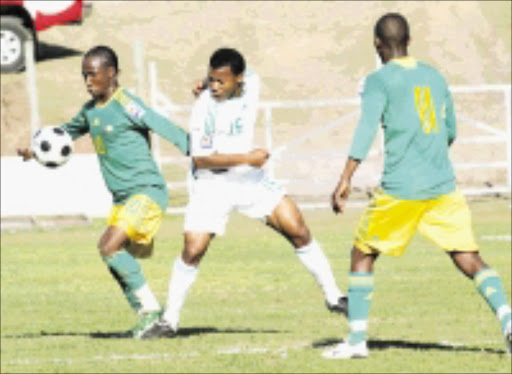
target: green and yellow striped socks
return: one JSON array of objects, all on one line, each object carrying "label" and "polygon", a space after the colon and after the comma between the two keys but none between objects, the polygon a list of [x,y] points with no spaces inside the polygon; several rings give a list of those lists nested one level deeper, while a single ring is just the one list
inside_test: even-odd
[{"label": "green and yellow striped socks", "polygon": [[374,280],[373,273],[367,272],[352,272],[349,274],[348,289],[348,312],[349,330],[348,343],[354,345],[367,340],[368,336],[367,332],[368,328],[369,311],[374,289]]},{"label": "green and yellow striped socks", "polygon": [[489,305],[500,321],[503,333],[505,331],[507,326],[511,321],[511,309],[507,302],[507,298],[503,288],[502,282],[500,277],[495,270],[488,267],[481,269],[475,276],[474,279],[477,289]]},{"label": "green and yellow striped socks", "polygon": [[120,250],[110,256],[102,257],[113,276],[116,280],[133,310],[137,312],[155,311],[160,309],[159,304],[151,291],[144,278],[141,267],[136,259],[129,253],[125,250]]}]

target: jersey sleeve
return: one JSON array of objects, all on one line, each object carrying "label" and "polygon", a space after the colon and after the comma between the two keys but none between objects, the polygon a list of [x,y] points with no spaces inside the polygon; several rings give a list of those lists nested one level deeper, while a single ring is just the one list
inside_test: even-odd
[{"label": "jersey sleeve", "polygon": [[121,102],[127,115],[135,126],[141,128],[150,129],[166,139],[173,144],[185,155],[189,155],[190,151],[189,142],[189,135],[186,131],[152,109],[148,107],[140,100],[134,97],[123,100]]},{"label": "jersey sleeve", "polygon": [[361,112],[358,124],[352,141],[352,145],[349,153],[349,157],[359,160],[365,159],[373,142],[387,102],[385,88],[377,77],[373,73],[365,79],[361,96]]},{"label": "jersey sleeve", "polygon": [[205,89],[194,103],[192,109],[189,123],[190,139],[190,152],[191,156],[206,156],[212,154],[214,150],[213,145],[214,138],[213,134],[206,132],[207,108],[209,91]]},{"label": "jersey sleeve", "polygon": [[73,140],[74,140],[88,133],[89,131],[89,126],[87,122],[87,119],[85,115],[85,111],[83,107],[80,112],[76,116],[72,118],[70,122],[67,122],[61,125],[61,128],[69,134]]},{"label": "jersey sleeve", "polygon": [[252,148],[253,143],[254,129],[257,116],[261,87],[261,82],[259,76],[248,69],[244,82],[245,86],[244,88],[243,99],[244,105],[241,116],[241,125],[243,130],[240,134],[238,141],[241,145],[241,149],[247,150]]}]

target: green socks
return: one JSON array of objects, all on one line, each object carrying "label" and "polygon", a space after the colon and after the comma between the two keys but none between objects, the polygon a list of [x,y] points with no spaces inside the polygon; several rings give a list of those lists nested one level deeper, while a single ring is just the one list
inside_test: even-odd
[{"label": "green socks", "polygon": [[370,304],[373,296],[374,284],[374,280],[373,273],[365,272],[352,272],[349,274],[348,289],[348,314],[349,328],[348,343],[354,345],[367,340],[367,334]]},{"label": "green socks", "polygon": [[121,250],[110,256],[102,258],[106,263],[110,271],[118,283],[121,287],[124,294],[133,309],[137,312],[142,306],[140,299],[136,296],[136,291],[142,287],[145,283],[141,268],[137,260],[125,250]]},{"label": "green socks", "polygon": [[507,298],[504,291],[501,279],[495,270],[487,267],[478,272],[474,277],[474,281],[478,290],[487,302],[500,321],[503,332],[511,320],[511,309],[507,302]]}]

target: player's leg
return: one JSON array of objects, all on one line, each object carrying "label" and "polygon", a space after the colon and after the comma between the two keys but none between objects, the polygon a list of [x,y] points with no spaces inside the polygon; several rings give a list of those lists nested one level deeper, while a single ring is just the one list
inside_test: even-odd
[{"label": "player's leg", "polygon": [[449,251],[449,254],[455,265],[464,275],[473,280],[478,291],[496,315],[500,323],[502,332],[507,344],[508,353],[511,353],[512,337],[512,329],[511,308],[508,303],[506,293],[503,286],[501,278],[497,272],[485,263],[478,252]]},{"label": "player's leg", "polygon": [[161,311],[160,306],[144,277],[139,263],[124,247],[129,243],[139,243],[146,246],[153,242],[153,237],[160,225],[163,213],[157,204],[151,199],[145,195],[133,195],[123,206],[115,206],[112,210],[108,220],[109,225],[98,244],[100,252],[111,273],[120,286],[132,309],[139,314],[139,321],[137,325],[132,331],[134,337],[139,337],[144,330],[157,321]]},{"label": "player's leg", "polygon": [[323,358],[336,359],[363,358],[367,357],[369,353],[367,347],[369,314],[374,287],[374,279],[373,275],[374,263],[378,257],[378,251],[366,253],[354,245],[351,254],[351,266],[348,284],[348,310],[349,332],[348,339],[332,348],[326,349],[323,353]]},{"label": "player's leg", "polygon": [[329,310],[347,315],[347,298],[338,287],[329,262],[323,251],[318,243],[311,235],[310,231],[305,222],[301,212],[293,200],[287,196],[283,196],[277,205],[267,217],[266,224],[285,237],[292,245],[298,258],[305,267],[313,276],[321,288]]},{"label": "player's leg", "polygon": [[215,235],[223,235],[231,207],[230,193],[219,194],[218,191],[224,191],[230,187],[224,184],[213,184],[208,181],[196,181],[191,189],[189,203],[185,211],[184,226],[184,248],[181,254],[174,261],[171,271],[166,309],[158,324],[143,337],[147,338],[170,337],[175,335],[178,329],[180,313],[188,293],[198,275],[200,262],[207,250],[211,241]]},{"label": "player's leg", "polygon": [[455,265],[465,276],[474,281],[477,289],[496,315],[506,340],[509,352],[511,343],[512,334],[511,309],[500,277],[496,271],[487,265],[481,257],[472,230],[471,213],[464,197],[460,192],[456,192],[443,196],[436,200],[423,218],[419,226],[420,232],[435,242],[448,253]]},{"label": "player's leg", "polygon": [[175,336],[178,330],[180,313],[185,301],[187,295],[198,275],[200,261],[206,252],[214,235],[209,233],[187,231],[184,235],[184,249],[181,254],[174,261],[170,279],[167,303],[165,311],[157,324],[148,329],[142,338],[152,338],[171,337]]},{"label": "player's leg", "polygon": [[353,248],[351,254],[351,266],[348,284],[348,310],[349,334],[347,339],[334,347],[326,349],[323,353],[323,358],[336,359],[363,358],[369,355],[367,346],[369,314],[374,287],[374,264],[380,253],[395,256],[401,256],[415,231],[417,222],[422,212],[422,205],[411,201],[398,200],[381,192],[377,192],[359,220]]}]

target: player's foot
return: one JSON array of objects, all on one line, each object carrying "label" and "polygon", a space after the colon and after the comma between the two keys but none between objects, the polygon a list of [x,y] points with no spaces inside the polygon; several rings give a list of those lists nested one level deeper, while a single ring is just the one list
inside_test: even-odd
[{"label": "player's foot", "polygon": [[161,318],[140,336],[142,339],[161,338],[170,338],[176,336],[177,332],[168,322]]},{"label": "player's foot", "polygon": [[137,324],[131,331],[133,337],[137,339],[141,339],[146,332],[149,329],[158,322],[162,314],[162,311],[153,311],[151,312],[147,312],[140,314],[139,319]]},{"label": "player's foot", "polygon": [[329,304],[326,300],[326,305],[329,311],[342,314],[346,317],[348,318],[348,297],[346,296],[341,296],[336,304]]},{"label": "player's foot", "polygon": [[354,345],[351,345],[346,342],[340,343],[334,347],[328,348],[323,351],[322,356],[327,359],[340,359],[363,358],[367,358],[369,354],[367,346],[366,341],[364,341]]}]

